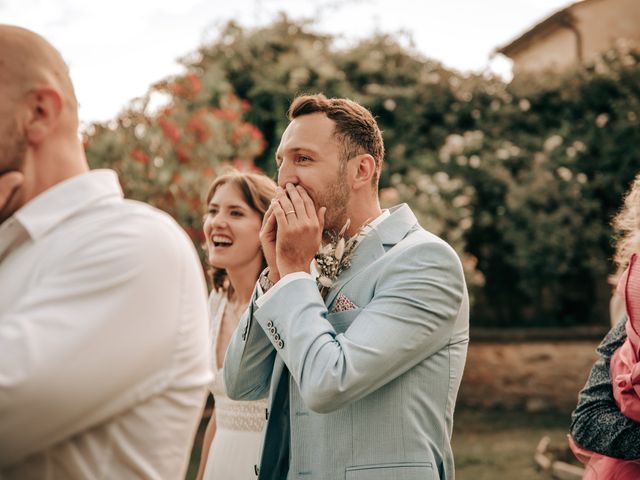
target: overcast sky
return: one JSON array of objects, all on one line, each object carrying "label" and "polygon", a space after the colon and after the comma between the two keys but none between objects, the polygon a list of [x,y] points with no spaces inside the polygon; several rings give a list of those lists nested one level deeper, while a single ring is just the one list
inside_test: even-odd
[{"label": "overcast sky", "polygon": [[80,117],[84,122],[109,120],[115,116],[129,100],[146,92],[151,83],[182,70],[175,60],[194,50],[202,43],[215,38],[220,27],[231,18],[248,27],[271,22],[279,12],[284,11],[294,18],[317,18],[317,29],[339,35],[348,43],[377,31],[392,32],[404,31],[410,33],[417,47],[425,56],[441,61],[445,66],[462,71],[479,71],[487,69],[505,75],[509,70],[509,63],[500,57],[490,61],[491,52],[497,47],[504,45],[547,16],[574,2],[566,0],[257,0],[113,0],[107,1],[75,0],[0,0],[0,23],[8,23],[31,29],[42,35],[60,50],[69,65],[80,103]]}]

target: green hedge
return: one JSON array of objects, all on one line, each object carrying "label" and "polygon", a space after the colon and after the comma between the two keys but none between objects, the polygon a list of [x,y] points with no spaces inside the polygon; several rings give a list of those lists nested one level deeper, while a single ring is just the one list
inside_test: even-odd
[{"label": "green hedge", "polygon": [[[621,204],[621,197],[638,168],[640,78],[639,53],[621,48],[609,52],[592,65],[559,76],[533,77],[510,85],[483,75],[463,76],[423,57],[390,35],[375,35],[353,46],[338,48],[334,37],[314,32],[313,25],[281,18],[266,28],[249,30],[230,22],[213,43],[203,46],[184,59],[186,74],[154,85],[148,97],[160,92],[170,99],[168,109],[152,112],[145,100],[135,102],[110,126],[98,125],[87,133],[88,154],[94,165],[114,165],[124,173],[130,194],[167,209],[197,236],[198,220],[194,191],[202,187],[202,173],[190,185],[189,200],[180,209],[156,200],[168,189],[182,189],[183,179],[196,172],[234,161],[241,165],[254,165],[275,175],[274,153],[287,122],[285,112],[292,98],[299,93],[322,92],[330,96],[347,96],[369,107],[382,127],[388,154],[381,181],[381,197],[385,205],[406,200],[416,210],[424,226],[447,239],[461,255],[473,299],[472,324],[497,327],[558,326],[608,322],[606,315],[610,289],[606,279],[612,269],[610,217]],[[137,124],[152,126],[174,168],[178,178],[158,185],[159,173],[151,160],[140,174],[132,151],[140,147]],[[200,139],[193,117],[207,112],[209,122],[231,121],[231,126],[219,126],[215,138]],[[157,157],[158,142],[145,138],[142,150],[152,158]],[[239,145],[237,129],[246,133],[247,145]],[[177,130],[180,141],[175,141],[176,132],[159,121],[163,117]],[[219,114],[228,107],[237,114]]]}]

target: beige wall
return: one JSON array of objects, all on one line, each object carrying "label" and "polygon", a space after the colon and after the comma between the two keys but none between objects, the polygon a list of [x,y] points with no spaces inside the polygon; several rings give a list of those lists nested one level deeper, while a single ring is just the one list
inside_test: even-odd
[{"label": "beige wall", "polygon": [[514,76],[526,71],[556,70],[565,68],[572,65],[576,62],[576,41],[575,34],[569,30],[564,28],[555,30],[553,33],[542,38],[535,39],[535,43],[524,49],[516,55],[513,56],[513,72]]},{"label": "beige wall", "polygon": [[[640,46],[640,0],[589,0],[584,3],[579,3],[573,6],[570,11],[575,16],[577,28],[581,33],[583,61],[589,61],[597,54],[610,48],[619,39],[631,40]],[[577,59],[576,35],[571,29],[561,27],[556,29],[548,35],[534,39],[527,47],[512,56],[514,76],[524,71],[537,71],[551,69],[560,69],[573,65]]]}]

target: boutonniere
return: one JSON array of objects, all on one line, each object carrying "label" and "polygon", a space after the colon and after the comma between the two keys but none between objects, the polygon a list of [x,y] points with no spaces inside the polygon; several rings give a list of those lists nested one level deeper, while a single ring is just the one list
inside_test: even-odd
[{"label": "boutonniere", "polygon": [[322,246],[314,258],[318,269],[318,276],[316,282],[323,298],[343,271],[350,268],[353,255],[358,244],[359,237],[363,229],[367,224],[366,222],[353,237],[346,237],[345,234],[350,225],[350,220],[349,218],[338,234],[330,233],[330,241]]}]

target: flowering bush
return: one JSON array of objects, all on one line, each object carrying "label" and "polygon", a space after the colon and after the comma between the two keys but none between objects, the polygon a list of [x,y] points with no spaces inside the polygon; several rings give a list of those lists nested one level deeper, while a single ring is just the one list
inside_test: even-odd
[{"label": "flowering bush", "polygon": [[[113,168],[119,173],[125,195],[151,204],[171,214],[184,228],[199,247],[203,241],[201,217],[205,210],[203,203],[206,190],[220,168],[232,166],[240,170],[256,169],[252,161],[265,149],[265,138],[255,126],[242,119],[251,108],[247,101],[220,90],[219,85],[210,84],[192,71],[185,75],[160,82],[152,87],[146,96],[133,102],[116,120],[105,125],[92,125],[85,135],[86,150],[91,166]],[[164,105],[154,111],[150,107],[151,100],[159,96],[164,99]]]},{"label": "flowering bush", "polygon": [[[424,226],[449,241],[460,254],[473,298],[472,325],[496,326],[563,325],[607,322],[611,244],[610,218],[620,205],[623,193],[639,167],[640,54],[624,45],[607,53],[590,65],[562,75],[522,78],[510,85],[486,75],[461,75],[415,53],[408,38],[375,35],[347,48],[336,48],[333,36],[313,32],[309,25],[282,17],[271,25],[250,31],[230,22],[216,39],[184,59],[187,74],[155,85],[150,93],[108,125],[94,125],[87,133],[87,149],[93,166],[109,165],[121,172],[127,193],[171,212],[195,237],[200,228],[200,197],[218,164],[232,163],[249,168],[254,164],[271,174],[275,173],[274,153],[287,122],[286,111],[295,94],[321,92],[329,96],[350,97],[371,109],[383,131],[387,153],[381,177],[381,199],[384,205],[405,201],[413,207]],[[156,96],[168,99],[160,109],[151,109]]]}]

